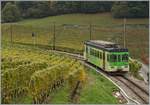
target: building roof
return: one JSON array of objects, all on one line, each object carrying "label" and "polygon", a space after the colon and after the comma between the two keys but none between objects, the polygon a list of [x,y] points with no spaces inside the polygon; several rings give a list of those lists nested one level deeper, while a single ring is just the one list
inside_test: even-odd
[{"label": "building roof", "polygon": [[111,52],[128,52],[128,49],[126,48],[122,48],[118,45],[120,44],[118,44],[111,42],[99,40],[88,40],[90,41],[86,41],[85,44],[91,46],[104,50]]}]

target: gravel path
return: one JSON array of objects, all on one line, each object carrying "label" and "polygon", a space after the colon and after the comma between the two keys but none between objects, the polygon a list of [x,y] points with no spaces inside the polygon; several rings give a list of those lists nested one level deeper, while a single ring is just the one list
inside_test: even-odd
[{"label": "gravel path", "polygon": [[128,76],[129,79],[138,85],[140,85],[144,90],[149,91],[149,84],[144,82],[145,81],[139,80],[137,79],[132,76]]},{"label": "gravel path", "polygon": [[148,72],[149,74],[149,67],[146,65],[142,63],[142,67],[139,72],[139,73],[143,78],[146,84],[148,84],[148,78],[149,78],[147,74]]},{"label": "gravel path", "polygon": [[142,100],[138,97],[136,95],[133,91],[128,88],[125,84],[120,81],[116,80],[118,79],[112,78],[111,78],[114,82],[122,88],[129,97],[130,95],[130,98],[135,100],[140,103],[143,103],[143,101],[140,101]]}]

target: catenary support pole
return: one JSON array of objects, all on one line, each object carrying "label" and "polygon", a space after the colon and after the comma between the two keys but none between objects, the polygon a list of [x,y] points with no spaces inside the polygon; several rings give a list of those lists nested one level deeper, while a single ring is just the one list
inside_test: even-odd
[{"label": "catenary support pole", "polygon": [[10,24],[10,36],[11,44],[13,44],[13,33],[12,28],[12,24]]},{"label": "catenary support pole", "polygon": [[124,41],[124,49],[126,46],[126,18],[124,18],[124,35],[123,33],[124,37],[123,39]]},{"label": "catenary support pole", "polygon": [[53,41],[53,50],[55,50],[55,21],[54,23],[54,28]]},{"label": "catenary support pole", "polygon": [[90,22],[90,40],[92,40],[92,26]]}]

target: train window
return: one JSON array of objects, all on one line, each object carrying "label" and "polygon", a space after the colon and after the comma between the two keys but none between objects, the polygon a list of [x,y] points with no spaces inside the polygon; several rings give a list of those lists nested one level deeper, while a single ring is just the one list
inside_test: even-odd
[{"label": "train window", "polygon": [[97,50],[96,53],[96,57],[99,57],[99,54]]},{"label": "train window", "polygon": [[95,50],[94,49],[95,53],[95,57],[97,57],[97,51]]},{"label": "train window", "polygon": [[111,60],[109,58],[109,54],[107,54],[107,61]]},{"label": "train window", "polygon": [[99,52],[99,53],[99,57],[101,60],[102,56],[101,52]]},{"label": "train window", "polygon": [[92,49],[90,47],[90,55],[92,55]]},{"label": "train window", "polygon": [[98,58],[100,58],[100,54],[98,50],[97,54],[98,52]]},{"label": "train window", "polygon": [[96,53],[95,50],[93,48],[94,55],[95,57]]},{"label": "train window", "polygon": [[123,56],[122,54],[122,61],[124,62],[128,62],[128,54],[124,54]]},{"label": "train window", "polygon": [[95,57],[98,57],[98,54],[96,50],[94,50],[95,54]]},{"label": "train window", "polygon": [[95,52],[93,48],[92,51],[93,54],[91,55],[95,56]]},{"label": "train window", "polygon": [[92,48],[92,54],[94,57],[94,50]]},{"label": "train window", "polygon": [[92,54],[94,57],[95,54],[94,49],[92,49]]},{"label": "train window", "polygon": [[93,49],[91,49],[92,53],[91,55],[94,55],[94,53]]},{"label": "train window", "polygon": [[91,49],[92,50],[92,54],[90,54],[94,56],[94,51],[95,50]]},{"label": "train window", "polygon": [[118,55],[118,62],[121,62],[121,55]]},{"label": "train window", "polygon": [[86,53],[88,53],[88,48],[87,45],[85,51],[86,49]]},{"label": "train window", "polygon": [[99,59],[99,51],[97,51],[97,56]]},{"label": "train window", "polygon": [[95,56],[95,50],[91,48],[90,51],[90,55]]},{"label": "train window", "polygon": [[95,49],[95,55],[97,58],[97,51]]},{"label": "train window", "polygon": [[110,61],[113,62],[117,62],[117,55],[112,54],[110,57]]}]

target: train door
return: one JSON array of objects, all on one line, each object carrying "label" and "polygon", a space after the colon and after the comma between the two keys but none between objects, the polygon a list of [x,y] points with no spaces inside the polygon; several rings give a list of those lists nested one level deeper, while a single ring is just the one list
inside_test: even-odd
[{"label": "train door", "polygon": [[105,71],[105,51],[103,51],[103,68]]}]

